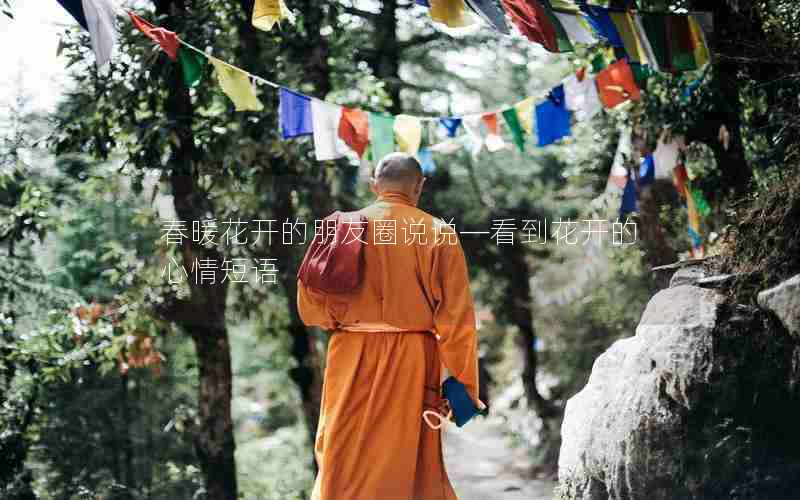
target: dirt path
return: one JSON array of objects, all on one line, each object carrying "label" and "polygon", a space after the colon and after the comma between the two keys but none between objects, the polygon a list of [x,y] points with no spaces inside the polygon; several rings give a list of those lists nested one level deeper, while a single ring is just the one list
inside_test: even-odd
[{"label": "dirt path", "polygon": [[448,425],[444,438],[444,455],[447,472],[460,500],[552,500],[555,484],[552,482],[525,478],[525,471],[528,461],[524,450],[511,448],[507,437],[502,434],[502,424],[497,418],[477,418],[460,429],[453,425]]}]

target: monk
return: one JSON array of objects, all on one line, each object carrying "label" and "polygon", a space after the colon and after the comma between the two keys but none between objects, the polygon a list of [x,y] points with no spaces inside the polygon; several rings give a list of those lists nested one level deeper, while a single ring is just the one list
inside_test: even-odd
[{"label": "monk", "polygon": [[441,415],[447,408],[442,399],[441,382],[443,368],[462,383],[480,410],[486,407],[478,398],[478,369],[476,320],[464,252],[454,228],[416,207],[426,180],[415,157],[394,152],[383,159],[376,168],[370,186],[377,200],[360,211],[368,221],[361,237],[365,244],[364,281],[357,291],[345,294],[329,294],[307,287],[298,279],[298,302],[300,317],[306,325],[322,327],[331,333],[326,361],[319,422],[315,443],[315,455],[319,469],[311,500],[458,500],[445,470],[442,452],[441,430],[423,421],[423,411],[432,410]]}]

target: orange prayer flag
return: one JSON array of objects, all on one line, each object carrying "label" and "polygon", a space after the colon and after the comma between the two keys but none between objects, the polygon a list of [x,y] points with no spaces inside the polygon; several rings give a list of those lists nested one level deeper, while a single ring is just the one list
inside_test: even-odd
[{"label": "orange prayer flag", "polygon": [[486,126],[489,134],[499,135],[498,118],[496,113],[487,113],[482,115],[482,119]]},{"label": "orange prayer flag", "polygon": [[180,42],[175,32],[170,31],[160,27],[156,27],[131,11],[128,11],[129,15],[135,27],[148,37],[160,45],[170,58],[173,61],[177,60],[177,53],[180,46]]},{"label": "orange prayer flag", "polygon": [[635,81],[633,73],[630,67],[626,61],[620,60],[606,68],[597,75],[596,80],[601,100],[606,108],[613,108],[629,99],[634,100],[639,100],[641,96],[640,90]]},{"label": "orange prayer flag", "polygon": [[338,130],[339,137],[352,149],[361,157],[362,157],[369,143],[369,116],[363,110],[343,107]]}]

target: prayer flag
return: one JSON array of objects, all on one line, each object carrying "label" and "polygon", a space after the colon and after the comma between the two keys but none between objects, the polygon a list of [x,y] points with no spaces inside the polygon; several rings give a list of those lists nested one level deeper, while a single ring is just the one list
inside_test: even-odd
[{"label": "prayer flag", "polygon": [[252,19],[251,21],[253,26],[264,31],[270,31],[276,23],[283,19],[289,19],[290,23],[294,21],[294,17],[292,13],[287,7],[284,0],[256,0],[253,9]]},{"label": "prayer flag", "polygon": [[698,21],[698,17],[694,15],[689,15],[689,21],[690,27],[693,45],[694,45],[694,57],[698,67],[702,67],[710,61],[710,55],[707,41],[701,25]]},{"label": "prayer flag", "polygon": [[640,91],[636,84],[629,64],[625,60],[620,60],[599,73],[596,78],[599,94],[603,103],[606,108],[613,108],[629,99],[638,100],[642,97]]},{"label": "prayer flag", "polygon": [[592,31],[591,26],[584,17],[574,13],[566,13],[555,11],[554,14],[566,32],[569,39],[574,42],[590,45],[597,43],[598,40]]},{"label": "prayer flag", "polygon": [[710,206],[704,196],[702,191],[698,188],[691,189],[691,193],[700,216],[705,217],[709,215],[711,211]]},{"label": "prayer flag", "polygon": [[419,150],[418,159],[420,163],[422,169],[423,175],[429,175],[435,172],[436,167],[431,150],[427,148]]},{"label": "prayer flag", "polygon": [[495,152],[500,150],[506,148],[506,144],[500,135],[498,118],[496,113],[485,113],[481,118],[488,131],[486,138],[486,143],[487,149],[491,152]]},{"label": "prayer flag", "polygon": [[114,6],[107,0],[83,0],[83,10],[87,26],[91,36],[91,44],[96,57],[96,63],[99,68],[109,62],[113,48],[118,38],[118,33],[116,27],[116,14]]},{"label": "prayer flag", "polygon": [[639,175],[639,184],[641,187],[645,187],[653,182],[655,178],[655,166],[654,159],[652,154],[648,154],[642,161],[640,166]]},{"label": "prayer flag", "polygon": [[533,125],[534,107],[535,103],[533,97],[528,97],[514,106],[517,113],[518,121],[528,136],[533,133]]},{"label": "prayer flag", "polygon": [[442,23],[452,28],[456,28],[468,26],[473,24],[473,20],[465,9],[464,0],[429,0],[430,9],[429,13],[432,20]]},{"label": "prayer flag", "polygon": [[603,108],[597,90],[597,86],[594,78],[587,76],[584,71],[584,75],[583,79],[579,79],[577,74],[574,74],[565,80],[564,85],[565,100],[567,109],[574,112],[577,121],[584,121],[592,118]]},{"label": "prayer flag", "polygon": [[564,89],[564,85],[559,85],[552,90],[544,102],[536,106],[536,118],[538,141],[538,146],[543,147],[553,143],[561,138],[570,136],[571,132],[571,124],[569,112],[566,106]]},{"label": "prayer flag", "polygon": [[254,87],[248,75],[242,71],[216,58],[209,58],[214,68],[220,85],[228,97],[233,101],[236,111],[262,111],[263,105],[259,100],[256,95]]},{"label": "prayer flag", "polygon": [[310,98],[281,86],[279,93],[279,104],[280,126],[283,140],[294,137],[313,134],[313,129],[311,103]]},{"label": "prayer flag", "polygon": [[177,35],[173,32],[160,27],[157,27],[130,11],[129,12],[132,22],[140,31],[152,40],[159,44],[162,48],[174,62],[177,58],[177,54],[180,44]]},{"label": "prayer flag", "polygon": [[543,45],[549,52],[567,52],[573,49],[566,32],[552,12],[541,5],[538,0],[502,0],[502,4],[514,23],[522,34],[531,41]]},{"label": "prayer flag", "polygon": [[342,107],[321,100],[313,99],[311,103],[313,136],[314,140],[315,156],[318,161],[323,161],[336,159],[346,155],[348,149],[346,144],[338,137],[338,130],[342,115]]},{"label": "prayer flag", "polygon": [[498,31],[505,34],[509,34],[509,29],[506,21],[504,12],[498,7],[494,0],[466,0],[467,5],[473,10],[493,28]]},{"label": "prayer flag", "polygon": [[625,185],[619,215],[620,220],[624,219],[628,214],[638,211],[637,202],[637,192],[634,180],[629,172],[626,184]]},{"label": "prayer flag", "polygon": [[511,108],[503,111],[502,114],[505,121],[512,135],[513,141],[520,151],[524,153],[525,138],[525,133],[520,122],[516,108]]},{"label": "prayer flag", "polygon": [[82,27],[88,31],[88,26],[86,18],[84,11],[83,4],[82,0],[57,0],[62,6]]},{"label": "prayer flag", "polygon": [[664,130],[661,135],[658,141],[657,146],[653,154],[655,170],[655,178],[659,179],[666,178],[671,178],[673,174],[673,169],[678,165],[680,150],[683,146],[684,138],[681,136],[670,138],[667,130]]},{"label": "prayer flag", "polygon": [[672,71],[672,64],[668,40],[667,21],[666,22],[667,14],[649,13],[644,13],[639,16],[640,21],[645,35],[652,49],[655,61],[660,69],[664,71]]},{"label": "prayer flag", "polygon": [[400,115],[396,117],[393,128],[395,134],[395,138],[399,151],[413,155],[416,155],[420,148],[422,137],[422,128],[421,121],[417,117],[406,115]]},{"label": "prayer flag", "polygon": [[357,153],[359,157],[363,157],[365,151],[369,143],[369,118],[366,112],[359,109],[343,108],[341,120],[339,124],[338,133],[340,138]]},{"label": "prayer flag", "polygon": [[667,18],[670,47],[672,58],[672,64],[676,71],[681,71],[694,70],[699,67],[694,56],[695,47],[689,22],[689,16],[685,15],[669,15]]},{"label": "prayer flag", "polygon": [[177,57],[180,64],[184,82],[189,87],[193,87],[197,85],[202,77],[202,73],[206,62],[206,57],[203,56],[188,48],[181,47],[178,51]]},{"label": "prayer flag", "polygon": [[[637,24],[636,14],[629,12],[611,12],[610,16],[617,29],[623,42],[624,48],[631,62],[643,64],[651,64],[650,57],[654,58],[652,49],[646,36],[644,36],[643,27],[641,34]],[[657,61],[652,62],[657,63]]]},{"label": "prayer flag", "polygon": [[483,121],[480,115],[469,116],[463,117],[463,125],[472,143],[471,150],[471,154],[476,157],[480,152],[485,142],[484,137],[485,135],[483,131]]},{"label": "prayer flag", "polygon": [[373,113],[369,113],[369,123],[370,145],[372,159],[376,162],[380,161],[383,157],[395,151],[394,130],[394,124],[395,118],[391,115]]},{"label": "prayer flag", "polygon": [[439,121],[442,126],[446,129],[448,137],[455,137],[456,133],[462,122],[461,118],[441,118]]},{"label": "prayer flag", "polygon": [[593,6],[582,4],[580,8],[583,12],[587,20],[594,30],[597,36],[605,40],[613,47],[623,47],[624,43],[616,26],[611,17],[609,9],[601,7]]}]

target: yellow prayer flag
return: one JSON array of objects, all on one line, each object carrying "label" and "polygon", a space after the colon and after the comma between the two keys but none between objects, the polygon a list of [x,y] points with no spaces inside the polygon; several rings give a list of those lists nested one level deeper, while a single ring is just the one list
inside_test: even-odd
[{"label": "yellow prayer flag", "polygon": [[270,31],[276,23],[285,18],[293,23],[293,15],[286,5],[284,0],[256,0],[253,10],[252,19],[252,25],[260,30]]},{"label": "yellow prayer flag", "polygon": [[433,20],[442,23],[452,28],[456,28],[468,26],[473,24],[474,20],[467,12],[465,8],[464,0],[429,0],[430,10],[429,9],[430,16]]},{"label": "yellow prayer flag", "polygon": [[222,89],[235,105],[236,111],[242,111],[246,110],[255,111],[262,111],[263,105],[256,96],[254,88],[247,74],[240,70],[216,58],[208,57],[214,68],[220,85]]},{"label": "yellow prayer flag", "polygon": [[524,100],[516,104],[514,107],[517,113],[518,119],[526,133],[531,134],[533,127],[533,111],[535,103],[533,97],[529,97]]},{"label": "yellow prayer flag", "polygon": [[611,19],[622,39],[626,53],[630,56],[632,62],[640,63],[644,65],[649,63],[646,50],[639,37],[639,33],[636,27],[635,22],[630,12],[610,12]]},{"label": "yellow prayer flag", "polygon": [[416,155],[420,148],[422,136],[422,126],[421,121],[417,117],[406,115],[400,115],[395,118],[394,127],[395,139],[398,145],[398,150],[408,154]]},{"label": "yellow prayer flag", "polygon": [[710,57],[705,37],[701,27],[695,17],[690,15],[689,18],[689,23],[693,45],[694,45],[694,57],[698,68],[702,67],[709,62]]}]

